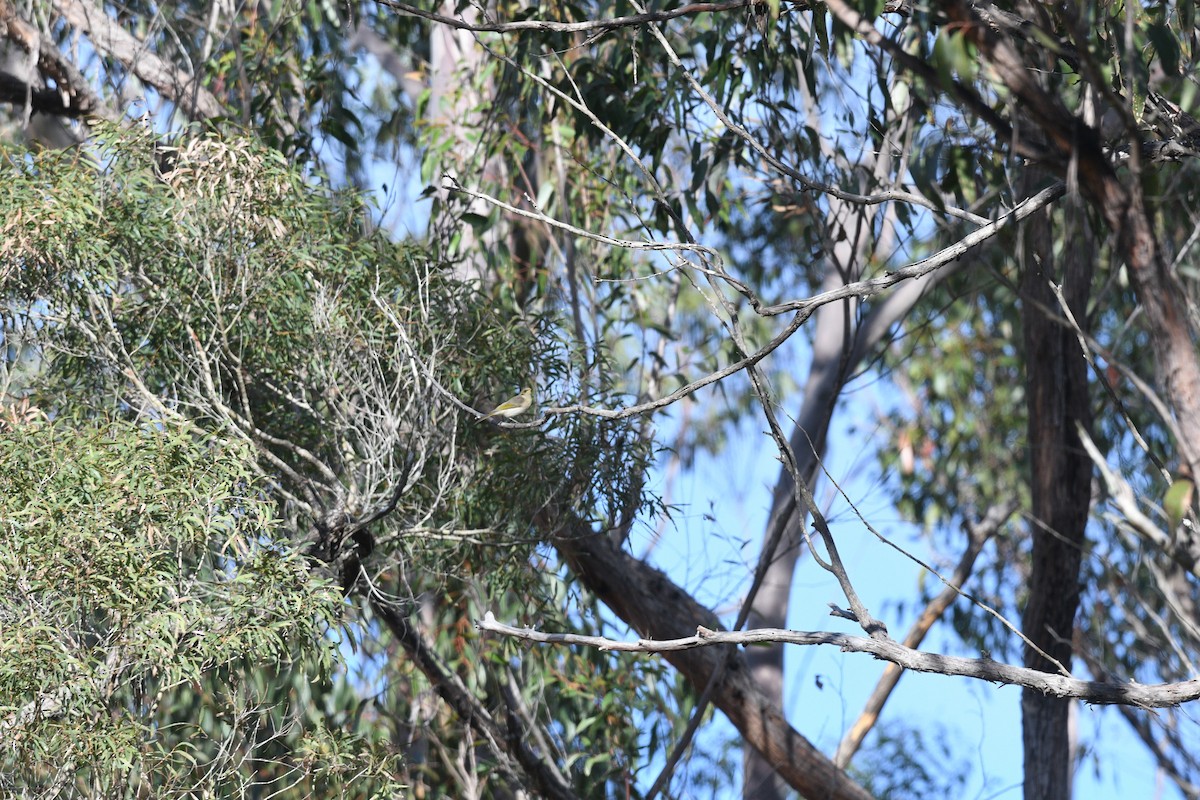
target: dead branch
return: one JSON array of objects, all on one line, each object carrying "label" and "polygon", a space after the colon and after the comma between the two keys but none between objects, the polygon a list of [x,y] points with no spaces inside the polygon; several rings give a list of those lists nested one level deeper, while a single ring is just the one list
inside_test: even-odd
[{"label": "dead branch", "polygon": [[867,653],[905,669],[935,674],[963,676],[1000,684],[1022,686],[1054,697],[1075,699],[1094,704],[1158,708],[1173,707],[1200,698],[1200,679],[1164,684],[1144,685],[1133,682],[1128,683],[1089,681],[1001,663],[986,657],[973,659],[919,651],[889,639],[870,638],[833,632],[778,629],[759,629],[744,631],[719,631],[700,626],[695,635],[671,640],[649,640],[625,641],[593,636],[547,633],[498,623],[490,612],[475,624],[478,630],[527,641],[551,644],[574,644],[622,652],[663,653],[720,645],[753,645],[767,643],[780,643],[800,645],[835,645],[845,652]]}]

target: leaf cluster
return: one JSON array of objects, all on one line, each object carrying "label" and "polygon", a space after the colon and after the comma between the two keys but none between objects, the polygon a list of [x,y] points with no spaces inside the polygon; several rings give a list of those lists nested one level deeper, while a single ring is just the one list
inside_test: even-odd
[{"label": "leaf cluster", "polygon": [[[0,606],[0,622],[7,634],[0,646],[0,721],[8,744],[2,757],[6,790],[73,785],[92,794],[118,794],[137,786],[163,793],[228,781],[238,765],[220,763],[221,746],[237,746],[228,736],[211,730],[207,748],[181,726],[160,724],[159,713],[177,699],[180,688],[206,684],[217,694],[191,708],[223,708],[229,714],[254,715],[262,705],[239,693],[230,675],[242,664],[280,667],[303,661],[314,676],[330,672],[338,658],[326,631],[342,616],[335,589],[311,574],[308,563],[283,541],[244,445],[204,434],[194,427],[98,420],[80,425],[42,419],[11,426],[0,440],[0,577],[7,588]],[[239,758],[254,758],[249,748]]]},{"label": "leaf cluster", "polygon": [[[567,610],[536,547],[566,529],[605,533],[626,526],[642,503],[646,447],[635,424],[578,415],[554,418],[539,430],[504,430],[471,415],[519,386],[534,384],[539,409],[576,402],[608,402],[607,363],[599,353],[581,365],[557,313],[533,314],[483,295],[415,244],[395,245],[373,227],[358,197],[338,192],[249,137],[204,135],[174,140],[166,166],[156,137],[103,128],[94,146],[82,155],[8,153],[4,165],[5,250],[0,255],[0,291],[5,332],[36,356],[22,396],[72,431],[103,423],[153,431],[186,423],[193,436],[238,447],[240,477],[223,479],[245,502],[216,530],[233,538],[209,560],[179,556],[172,561],[180,596],[208,595],[229,584],[243,587],[226,601],[247,629],[201,626],[190,635],[209,655],[190,671],[141,677],[121,690],[138,742],[147,719],[187,744],[134,765],[112,781],[138,774],[167,786],[201,785],[200,771],[302,791],[335,780],[362,792],[385,785],[390,756],[418,759],[418,747],[387,751],[415,735],[392,723],[421,713],[423,676],[389,670],[387,700],[369,701],[332,669],[323,628],[276,630],[307,608],[288,598],[300,590],[317,591],[330,604],[326,567],[347,591],[360,573],[338,572],[352,547],[372,587],[401,602],[429,602],[436,620],[432,638],[447,664],[475,676],[488,660],[462,632],[467,610],[522,600],[590,628]],[[565,667],[532,661],[525,668],[528,685],[554,686],[530,704],[551,731],[565,719],[596,718],[587,727],[559,733],[564,751],[603,749],[610,757],[569,767],[581,784],[626,774],[642,741],[635,715],[643,683],[613,684],[612,663],[569,666],[579,690],[560,696],[555,678]],[[88,553],[137,577],[157,563],[142,550],[105,549],[103,538]],[[267,658],[255,637],[273,633],[277,646],[294,648],[294,661]],[[449,723],[436,742],[452,750],[470,738],[462,723]],[[191,479],[174,472],[144,491],[169,494]],[[198,623],[173,613],[140,617],[193,631]],[[183,496],[169,514],[206,514],[221,502],[190,505]],[[494,700],[497,678],[484,675],[471,687]],[[347,531],[370,519],[368,548]],[[394,657],[394,645],[376,629],[380,657]],[[176,651],[146,642],[138,646],[164,657]],[[147,589],[137,602],[160,601],[164,591]],[[87,486],[70,483],[59,496],[79,496]],[[342,756],[356,753],[371,780]]]}]

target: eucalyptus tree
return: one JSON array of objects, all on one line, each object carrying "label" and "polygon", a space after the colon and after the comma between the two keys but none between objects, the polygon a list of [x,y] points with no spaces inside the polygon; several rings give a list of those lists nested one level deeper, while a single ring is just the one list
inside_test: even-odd
[{"label": "eucalyptus tree", "polygon": [[[416,761],[435,751],[458,790],[481,793],[479,752],[499,770],[500,792],[521,785],[555,797],[587,785],[577,768],[598,720],[545,649],[521,661],[540,688],[520,699],[511,658],[454,660],[476,683],[460,681],[446,654],[469,652],[465,634],[432,644],[439,622],[465,633],[486,604],[523,624],[564,631],[580,625],[552,579],[526,574],[551,548],[577,582],[646,640],[687,640],[663,654],[694,693],[684,705],[644,683],[624,689],[645,704],[618,726],[609,781],[635,781],[684,707],[695,724],[671,730],[670,753],[649,794],[669,791],[678,759],[711,703],[729,718],[746,742],[746,795],[869,796],[847,769],[905,667],[1023,685],[1026,797],[1066,797],[1071,782],[1070,698],[1115,704],[1185,795],[1197,792],[1186,717],[1138,711],[1194,699],[1194,476],[1200,445],[1192,289],[1193,21],[1189,4],[1039,6],[1017,3],[721,3],[618,8],[584,4],[418,6],[385,0],[349,13],[326,5],[241,8],[177,6],[177,17],[88,13],[60,2],[28,15],[3,6],[9,50],[32,58],[5,97],[18,111],[121,118],[124,92],[139,81],[154,111],[242,121],[289,158],[317,154],[353,178],[371,139],[416,143],[433,214],[423,252],[441,267],[415,271],[449,294],[430,306],[369,268],[329,277],[319,264],[372,264],[378,256],[303,245],[303,278],[269,258],[277,212],[193,230],[206,270],[230,257],[263,263],[252,294],[280,302],[226,323],[210,307],[201,331],[170,294],[136,293],[135,325],[116,342],[101,323],[61,351],[99,359],[56,380],[120,379],[119,407],[167,409],[251,443],[285,522],[377,621],[460,720],[454,735],[408,748]],[[724,423],[754,414],[782,464],[767,529],[739,611],[723,620],[626,546],[644,502],[644,455],[656,445],[653,419],[700,396],[707,417],[674,442],[681,455],[720,445]],[[842,391],[856,375],[879,364],[913,402],[878,447],[898,509],[931,525],[934,544],[957,557],[946,591],[919,597],[926,610],[901,643],[861,600],[813,497]],[[782,711],[782,645],[738,651],[720,628],[785,628],[792,578],[805,551],[843,587],[835,611],[866,634],[794,633],[797,644],[837,643],[893,662],[837,752],[823,755]],[[240,161],[209,141],[139,173],[170,187],[204,174],[179,195],[240,211],[249,200],[217,179]],[[493,439],[491,427],[460,428],[465,408],[525,385],[533,372],[540,381],[533,421]],[[460,569],[482,563],[470,540],[481,530],[506,532],[511,558],[490,591]],[[979,658],[953,661],[917,648],[943,613]],[[425,514],[456,531],[449,562],[412,546]],[[102,310],[115,294],[102,283],[61,306]],[[92,41],[100,73],[67,56],[72,33]],[[412,571],[432,562],[448,603],[434,601]],[[639,761],[638,722],[668,719]],[[606,649],[583,670],[594,677],[626,663]],[[218,309],[241,290],[208,277]],[[223,244],[235,229],[255,246],[232,257]],[[351,62],[366,52],[384,69],[374,77]],[[512,636],[533,635],[483,618],[483,627]],[[806,336],[804,367],[788,360]],[[527,736],[501,737],[500,718]],[[160,223],[190,225],[190,210]]]},{"label": "eucalyptus tree", "polygon": [[[1170,706],[1192,698],[1190,608],[1191,502],[1198,372],[1187,281],[1191,230],[1187,176],[1199,125],[1185,112],[1194,96],[1190,57],[1194,20],[1184,7],[1085,5],[1055,11],[1021,4],[716,4],[629,8],[627,15],[560,4],[472,15],[436,14],[396,1],[395,11],[474,35],[505,78],[488,71],[490,108],[508,159],[539,157],[518,181],[452,180],[460,196],[543,227],[542,271],[559,279],[574,318],[597,320],[579,341],[640,337],[642,357],[630,371],[636,401],[582,412],[614,417],[655,411],[716,383],[735,395],[730,375],[746,373],[741,396],[755,399],[784,464],[757,569],[747,575],[749,597],[728,625],[783,627],[796,555],[805,547],[844,585],[847,616],[868,634],[862,648],[881,656],[888,629],[859,600],[812,494],[839,394],[849,378],[881,356],[916,387],[915,416],[898,423],[894,463],[900,507],[963,523],[964,539],[942,543],[963,553],[953,584],[966,582],[987,539],[996,539],[996,560],[980,565],[1002,625],[979,608],[954,611],[967,642],[1024,662],[1018,671],[991,672],[990,659],[953,669],[1022,685],[1027,797],[1068,795],[1073,761],[1066,697],[1120,703],[1122,679],[1158,683],[1153,704]],[[762,797],[770,769],[804,795],[859,796],[842,772],[900,672],[892,667],[834,760],[823,759],[782,717],[779,649],[734,654],[671,648],[664,656],[733,721],[748,743],[746,796]],[[663,578],[646,564],[597,542],[567,541],[556,545],[576,573],[647,640],[687,638],[714,618],[676,586],[663,595]],[[1133,727],[1184,792],[1192,792],[1194,767],[1176,716],[1155,736],[1150,718],[1127,708]],[[800,330],[810,331],[811,368],[788,378],[772,369],[772,355]],[[795,429],[780,426],[771,381],[805,386]],[[905,641],[915,646],[953,597],[939,593]],[[1156,643],[1127,650],[1111,642],[1122,624],[1131,624]],[[1078,617],[1083,596],[1119,615]],[[897,665],[938,671],[939,660],[895,656]],[[1167,532],[1145,512],[1163,501]],[[1098,681],[1074,682],[1073,657]],[[898,327],[914,342],[883,348]],[[1023,508],[1027,525],[1005,525],[1015,507]],[[1134,586],[1121,577],[1149,569]]]},{"label": "eucalyptus tree", "polygon": [[[517,315],[480,296],[425,250],[388,241],[373,225],[357,195],[334,191],[255,140],[214,134],[182,139],[167,152],[155,133],[98,124],[83,151],[14,152],[6,159],[2,288],[6,359],[5,408],[31,435],[9,439],[3,519],[13,530],[3,564],[16,589],[5,622],[28,632],[12,644],[24,658],[7,665],[2,705],[8,740],[27,743],[12,754],[14,792],[104,796],[129,792],[389,796],[400,789],[455,796],[528,792],[564,797],[606,795],[631,777],[645,734],[638,718],[673,700],[656,689],[658,665],[627,666],[613,679],[611,656],[512,660],[512,647],[464,636],[479,607],[522,608],[563,626],[596,624],[576,615],[592,602],[548,569],[532,525],[600,527],[641,508],[641,446],[625,427],[569,417],[537,431],[499,428],[474,409],[507,384],[535,380],[541,404],[553,404],[565,357],[551,315]],[[56,770],[37,766],[71,732],[62,719],[98,726]],[[38,671],[37,656],[55,641],[77,642],[76,670]],[[60,507],[91,522],[57,550],[46,545],[73,524]],[[78,622],[50,614],[59,605],[78,609]],[[112,714],[128,722],[123,728],[99,725]],[[153,462],[168,431],[173,448]],[[338,653],[339,642],[356,653],[348,663]],[[570,688],[555,679],[569,669]]]}]

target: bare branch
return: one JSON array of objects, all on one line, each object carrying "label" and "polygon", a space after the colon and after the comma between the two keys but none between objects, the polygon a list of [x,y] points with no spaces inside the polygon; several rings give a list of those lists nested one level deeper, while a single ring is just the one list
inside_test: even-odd
[{"label": "bare branch", "polygon": [[[488,711],[456,674],[443,663],[428,640],[395,605],[373,591],[369,599],[372,610],[405,649],[415,664],[426,676],[444,701],[453,709],[457,716],[484,737],[489,749],[497,758],[503,771],[520,784],[519,775],[524,772],[536,783],[537,789],[547,797],[557,800],[577,800],[577,795],[545,752],[537,752],[518,730],[506,730]],[[509,725],[517,721],[517,714],[509,713]]]},{"label": "bare branch", "polygon": [[[665,656],[693,686],[706,686],[726,658],[734,659],[734,667],[724,671],[713,692],[712,703],[724,713],[747,741],[760,751],[786,782],[806,796],[840,800],[870,800],[868,793],[786,721],[781,709],[750,676],[744,655],[733,647],[724,652],[704,648],[669,652]],[[720,625],[718,618],[660,571],[624,551],[608,537],[592,535],[585,526],[577,535],[559,535],[553,544],[582,583],[595,593],[614,613],[645,636],[674,638],[690,634],[686,620],[698,620],[714,628]]]},{"label": "bare branch", "polygon": [[[976,559],[986,543],[1007,520],[1015,509],[1016,503],[1011,503],[991,508],[980,522],[970,525],[964,523],[963,528],[967,535],[967,545],[952,575],[944,580],[946,587],[927,604],[903,640],[904,646],[916,649],[934,624],[963,592],[962,587],[970,576]],[[895,662],[887,666],[868,699],[859,717],[840,743],[834,761],[843,768],[847,766],[867,735],[874,727],[884,706],[901,677],[903,671]]]},{"label": "bare branch", "polygon": [[1200,698],[1200,679],[1166,684],[1144,685],[1133,682],[1127,683],[1087,681],[1004,664],[988,658],[972,659],[918,651],[888,639],[875,639],[832,632],[761,629],[742,631],[719,631],[699,627],[695,636],[663,641],[649,640],[625,641],[583,635],[543,633],[530,628],[519,628],[500,623],[489,613],[475,625],[480,631],[538,643],[574,644],[616,651],[650,653],[662,653],[719,645],[752,645],[766,643],[783,643],[801,645],[835,645],[844,652],[866,653],[909,670],[974,678],[1000,684],[1019,685],[1054,697],[1078,699],[1092,704],[1115,704],[1148,708],[1172,707]]},{"label": "bare branch", "polygon": [[658,23],[681,17],[709,13],[718,13],[758,5],[766,5],[762,0],[729,0],[717,3],[693,3],[666,11],[636,14],[627,16],[578,22],[561,22],[549,20],[528,20],[500,23],[471,23],[461,18],[448,16],[428,11],[397,0],[376,0],[379,4],[408,15],[417,17],[458,29],[479,33],[488,32],[499,33],[548,32],[566,33],[577,32],[607,31],[634,26]]},{"label": "bare branch", "polygon": [[163,96],[173,101],[191,119],[205,119],[221,116],[224,110],[216,97],[200,85],[198,76],[188,74],[166,62],[151,52],[145,44],[126,31],[106,14],[100,6],[88,6],[81,0],[54,0],[53,7],[68,23],[84,32],[98,51],[121,62],[141,80],[157,89]]},{"label": "bare branch", "polygon": [[794,311],[813,309],[824,304],[853,297],[862,298],[872,297],[903,281],[922,277],[957,259],[994,236],[1009,225],[1024,219],[1062,197],[1066,190],[1065,184],[1056,182],[1022,201],[1011,210],[997,219],[968,234],[961,239],[930,256],[879,277],[855,282],[800,300],[796,300],[758,309],[758,313],[767,316]]},{"label": "bare branch", "polygon": [[[742,359],[654,400],[618,409],[612,409],[583,405],[576,405],[544,408],[538,420],[521,423],[503,423],[504,427],[519,428],[541,427],[551,415],[577,413],[611,419],[621,419],[658,410],[758,363],[788,340],[821,306],[853,297],[864,298],[875,296],[904,281],[923,277],[952,262],[995,235],[1005,227],[1026,217],[1063,196],[1066,184],[1057,182],[1021,202],[1006,214],[935,254],[882,276],[855,282],[803,299],[758,309],[763,315],[776,315],[791,312],[796,313],[786,328],[762,347]],[[631,246],[649,249],[703,249],[694,245],[627,242]],[[439,386],[439,390],[462,410],[481,417],[482,413],[462,403],[447,390]],[[555,225],[566,225],[539,213],[521,211],[522,215],[534,217]],[[493,200],[482,193],[470,193],[475,196]],[[511,206],[496,201],[498,205],[514,210]]]}]

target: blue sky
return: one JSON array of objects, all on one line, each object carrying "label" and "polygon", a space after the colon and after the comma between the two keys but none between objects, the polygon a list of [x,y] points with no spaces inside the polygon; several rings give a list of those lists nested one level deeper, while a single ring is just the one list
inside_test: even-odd
[{"label": "blue sky", "polygon": [[[654,562],[730,621],[745,590],[763,532],[778,469],[770,440],[748,423],[723,454],[699,457],[693,469],[680,472],[668,487],[660,470],[658,488],[681,508],[652,550]],[[963,678],[906,673],[883,711],[882,724],[894,719],[944,733],[951,748],[951,761],[967,764],[970,773],[962,797],[977,800],[1020,798],[1022,777],[1020,689]],[[832,754],[844,731],[853,723],[885,666],[867,655],[843,653],[832,647],[790,648],[785,657],[785,712],[794,726],[827,754]],[[1152,758],[1116,710],[1078,705],[1079,740],[1092,751],[1077,768],[1075,797],[1096,800],[1136,797],[1175,800],[1183,796],[1168,778],[1158,775]],[[867,375],[859,381],[872,383],[836,414],[826,466],[867,519],[883,534],[924,559],[932,554],[914,526],[899,519],[878,486],[879,473],[866,432],[849,433],[847,419],[869,419],[887,405],[888,386]],[[873,538],[823,480],[814,495],[825,505],[849,572],[868,607],[887,624],[894,637],[901,637],[914,617],[914,608],[898,614],[896,602],[916,596],[921,569]],[[860,633],[852,623],[829,617],[827,603],[846,604],[835,582],[808,557],[801,557],[791,595],[789,628]],[[972,656],[946,627],[935,626],[922,646],[924,650]],[[646,533],[633,543],[635,554],[648,544]],[[717,724],[733,729],[721,717]]]},{"label": "blue sky", "polygon": [[[656,468],[654,488],[677,508],[668,523],[650,519],[630,537],[634,554],[646,553],[678,583],[731,623],[746,589],[759,549],[779,466],[761,417],[750,417],[730,439],[726,450],[716,455],[700,455],[692,468],[668,475],[665,459]],[[896,720],[943,735],[951,750],[949,759],[969,771],[962,798],[981,800],[1020,798],[1022,776],[1020,690],[963,678],[908,673],[901,680],[884,711],[881,724]],[[786,657],[785,711],[794,726],[827,754],[832,754],[846,729],[853,723],[883,670],[883,664],[863,654],[845,654],[832,647],[789,648]],[[895,393],[886,381],[868,373],[853,384],[833,422],[826,468],[875,528],[923,560],[935,557],[915,526],[899,519],[881,488],[870,424],[850,425],[850,420],[873,421],[881,412],[893,410]],[[1075,797],[1098,800],[1134,797],[1174,800],[1183,796],[1170,780],[1158,774],[1153,759],[1114,709],[1078,706],[1079,737],[1090,753],[1077,767]],[[873,538],[823,478],[814,493],[825,509],[854,583],[873,614],[883,619],[896,639],[902,637],[916,612],[909,603],[901,614],[897,604],[916,597],[922,569]],[[414,200],[423,188],[413,158],[407,163],[377,166],[372,175],[386,225],[401,233],[422,234],[427,220],[428,202]],[[850,622],[829,617],[827,603],[846,604],[835,581],[806,557],[801,557],[792,590],[789,627],[860,633]],[[936,625],[922,645],[924,650],[972,656],[948,629]],[[698,746],[722,747],[737,732],[718,714],[711,728],[698,737]],[[763,365],[807,365],[806,347],[797,336],[790,355],[777,353]],[[799,401],[794,396],[779,412],[786,429]],[[671,416],[659,420],[663,441],[670,441]],[[711,389],[698,395],[697,402],[721,402]],[[647,789],[658,769],[648,769]],[[741,797],[737,788],[728,797]]]}]

